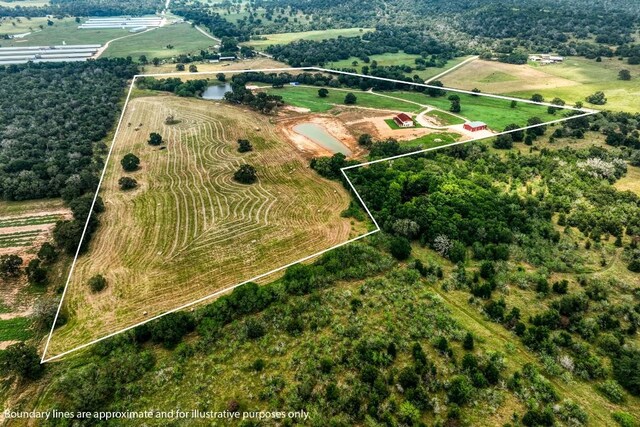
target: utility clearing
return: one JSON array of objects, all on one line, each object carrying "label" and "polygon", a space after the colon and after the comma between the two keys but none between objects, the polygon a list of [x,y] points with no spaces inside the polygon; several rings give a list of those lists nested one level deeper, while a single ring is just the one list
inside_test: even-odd
[{"label": "utility clearing", "polygon": [[[341,217],[340,213],[348,207],[351,197],[339,183],[322,178],[308,167],[308,159],[281,135],[271,117],[225,103],[164,95],[132,98],[128,104],[99,193],[105,204],[100,226],[87,252],[79,257],[69,283],[61,312],[68,322],[54,331],[46,357],[52,357],[139,323],[344,242],[366,232],[368,224]],[[234,181],[233,174],[243,163],[256,167],[258,180],[248,186]],[[140,157],[140,168],[132,173],[123,171],[120,161],[127,152]],[[106,277],[107,287],[93,294],[88,285],[89,279],[98,274]],[[118,180],[124,175],[138,180],[137,188],[126,191],[119,189]],[[162,134],[165,143],[158,147],[147,144],[150,132]],[[238,139],[249,139],[254,151],[238,153]],[[171,114],[177,123],[165,125],[165,119]]]}]

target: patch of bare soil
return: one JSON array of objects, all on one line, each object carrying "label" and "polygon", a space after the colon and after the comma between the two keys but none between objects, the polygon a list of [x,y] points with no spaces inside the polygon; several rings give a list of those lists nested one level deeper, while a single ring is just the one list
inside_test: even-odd
[{"label": "patch of bare soil", "polygon": [[341,112],[339,116],[344,122],[347,127],[356,135],[367,133],[380,140],[391,138],[401,141],[412,140],[437,131],[426,128],[414,128],[392,129],[385,121],[393,118],[395,114],[384,111],[360,110],[353,110]]},{"label": "patch of bare soil", "polygon": [[284,135],[288,141],[309,158],[320,156],[330,156],[335,153],[319,145],[311,139],[305,136],[300,134],[293,129],[296,125],[304,123],[313,123],[321,126],[330,134],[353,152],[352,157],[357,157],[365,151],[358,145],[356,136],[359,136],[363,132],[356,132],[345,122],[341,116],[325,114],[309,114],[303,113],[294,107],[282,112],[277,127],[277,131]]}]

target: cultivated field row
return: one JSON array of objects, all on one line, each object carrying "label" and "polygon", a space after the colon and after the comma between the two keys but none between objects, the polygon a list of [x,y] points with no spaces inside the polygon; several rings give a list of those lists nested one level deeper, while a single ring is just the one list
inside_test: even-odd
[{"label": "cultivated field row", "polygon": [[[308,167],[308,161],[278,135],[268,117],[221,103],[165,96],[136,98],[130,102],[100,192],[106,206],[99,230],[87,254],[79,259],[71,279],[64,307],[71,315],[70,323],[54,332],[48,356],[52,356],[167,311],[348,240],[357,232],[364,232],[365,224],[352,225],[349,219],[341,218],[339,213],[349,205],[350,197],[340,184],[323,179]],[[258,181],[250,186],[233,181],[233,173],[245,162],[257,168]],[[125,174],[118,161],[129,151],[141,158],[141,169],[131,174]],[[95,273],[107,277],[108,288],[99,294],[90,294],[86,283]],[[118,180],[124,174],[138,180],[138,189],[126,192],[119,190]],[[167,142],[165,149],[149,146],[146,141],[150,132],[159,132]],[[254,152],[241,154],[236,151],[238,138],[250,139],[254,147]],[[165,118],[172,113],[179,124],[165,125]]]}]

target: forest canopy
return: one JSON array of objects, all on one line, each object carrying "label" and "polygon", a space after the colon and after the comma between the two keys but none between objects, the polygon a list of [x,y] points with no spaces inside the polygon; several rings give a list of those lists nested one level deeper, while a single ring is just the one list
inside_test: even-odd
[{"label": "forest canopy", "polygon": [[88,191],[94,191],[97,186],[97,170],[102,169],[102,161],[95,156],[104,146],[101,142],[113,126],[120,109],[119,103],[127,82],[137,71],[136,66],[127,60],[99,60],[86,62],[13,65],[0,68],[0,200],[23,200],[63,196],[68,201]]}]

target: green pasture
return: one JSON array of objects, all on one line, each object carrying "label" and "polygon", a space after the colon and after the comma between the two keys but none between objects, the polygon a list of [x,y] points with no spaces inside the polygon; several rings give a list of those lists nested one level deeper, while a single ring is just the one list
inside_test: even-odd
[{"label": "green pasture", "polygon": [[[196,53],[203,49],[207,49],[217,43],[186,23],[181,23],[158,28],[153,30],[112,42],[106,50],[103,56],[109,58],[130,56],[135,59],[144,54],[150,61],[153,57],[161,58],[170,58],[181,54]],[[168,45],[173,45],[171,49],[167,48]]]},{"label": "green pasture", "polygon": [[418,112],[421,108],[414,104],[380,96],[355,89],[351,91],[347,90],[340,90],[329,88],[329,94],[325,99],[318,96],[318,88],[313,87],[291,86],[286,86],[282,88],[277,89],[271,88],[266,89],[268,93],[282,96],[285,102],[290,105],[303,108],[307,108],[313,112],[325,112],[333,108],[337,105],[345,105],[344,100],[347,93],[351,92],[357,97],[357,101],[354,106],[360,107],[410,112]]},{"label": "green pasture", "polygon": [[[513,92],[512,95],[524,97],[530,97],[534,92],[542,94],[547,98],[559,97],[572,104],[578,101],[584,102],[585,97],[597,91],[603,91],[607,97],[608,103],[602,106],[596,106],[585,103],[588,108],[605,109],[629,112],[640,112],[640,65],[629,65],[626,60],[621,60],[617,58],[603,58],[601,63],[591,59],[570,57],[563,63],[543,67],[538,64],[529,64],[547,73],[577,82],[575,86],[556,87],[542,90]],[[632,79],[628,81],[622,81],[618,79],[618,72],[623,69],[631,71]]]},{"label": "green pasture", "polygon": [[[514,123],[524,126],[529,118],[536,116],[545,121],[549,121],[562,118],[561,112],[556,113],[556,115],[549,114],[546,107],[522,102],[518,102],[516,108],[510,108],[511,101],[481,96],[476,96],[465,94],[457,94],[460,96],[461,112],[457,113],[471,121],[482,121],[488,124],[491,129],[497,131],[501,131],[508,125]],[[393,96],[433,106],[445,110],[450,109],[451,101],[447,100],[448,95],[441,97],[430,97],[424,93],[399,91],[393,92]]]},{"label": "green pasture", "polygon": [[334,29],[310,31],[261,35],[267,40],[253,40],[243,43],[244,45],[248,45],[258,50],[264,50],[271,45],[282,44],[288,44],[297,40],[306,40],[319,41],[325,39],[329,39],[336,38],[340,36],[345,37],[352,37],[359,36],[374,29],[368,28],[345,28],[343,29]]},{"label": "green pasture", "polygon": [[[415,69],[412,73],[407,73],[407,76],[413,77],[413,75],[417,75],[421,78],[426,80],[443,72],[459,64],[469,58],[469,56],[460,57],[448,61],[445,67],[440,68],[436,67],[432,67],[421,71],[415,70],[416,65],[414,60],[421,56],[417,54],[408,54],[401,51],[396,53],[389,53],[374,55],[370,55],[370,62],[366,63],[356,57],[351,57],[347,59],[328,63],[325,67],[334,69],[349,68],[355,68],[358,72],[362,72],[362,66],[371,66],[371,62],[375,60],[379,66],[408,65]],[[355,66],[353,65],[354,61],[358,64]]]},{"label": "green pasture", "polygon": [[460,135],[455,133],[445,132],[440,132],[438,133],[433,133],[425,135],[410,141],[405,142],[401,142],[401,145],[405,147],[414,147],[424,149],[433,148],[449,144],[455,142],[459,139]]}]

